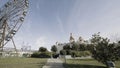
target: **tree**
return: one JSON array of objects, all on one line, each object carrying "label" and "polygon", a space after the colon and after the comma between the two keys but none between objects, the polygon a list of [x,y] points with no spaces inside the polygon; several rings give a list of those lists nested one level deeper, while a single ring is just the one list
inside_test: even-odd
[{"label": "tree", "polygon": [[117,44],[116,50],[115,48],[117,54],[120,60],[120,40]]},{"label": "tree", "polygon": [[66,55],[70,55],[71,53],[71,49],[70,44],[65,44],[67,45],[63,46],[63,50],[65,50],[66,54]]},{"label": "tree", "polygon": [[91,51],[95,50],[94,49],[94,45],[92,44],[87,44],[86,49],[86,50]]},{"label": "tree", "polygon": [[115,62],[118,58],[117,54],[115,48],[116,50],[116,46],[115,43],[110,43],[108,38],[104,38],[99,35],[99,32],[98,34],[94,34],[92,37],[91,41],[91,45],[93,45],[93,49],[91,50],[92,56],[92,57],[100,62],[101,62],[106,65],[107,65],[107,61],[111,61]]},{"label": "tree", "polygon": [[92,39],[90,39],[91,43],[95,45],[97,45],[101,40],[102,42],[102,37],[100,36],[100,32],[99,32],[97,33],[96,33],[92,35]]},{"label": "tree", "polygon": [[67,45],[63,46],[63,49],[66,50],[71,50],[71,49],[69,44],[65,44]]},{"label": "tree", "polygon": [[78,51],[79,47],[80,46],[76,43],[73,43],[72,48],[72,50],[74,50]]},{"label": "tree", "polygon": [[66,55],[66,51],[64,50],[60,50],[60,55]]},{"label": "tree", "polygon": [[47,50],[48,49],[44,47],[40,47],[39,50],[39,52],[46,52]]},{"label": "tree", "polygon": [[57,48],[54,44],[51,48],[51,51],[56,52],[57,52]]},{"label": "tree", "polygon": [[79,47],[80,52],[81,51],[85,51],[86,49],[86,45],[84,44],[80,44]]}]

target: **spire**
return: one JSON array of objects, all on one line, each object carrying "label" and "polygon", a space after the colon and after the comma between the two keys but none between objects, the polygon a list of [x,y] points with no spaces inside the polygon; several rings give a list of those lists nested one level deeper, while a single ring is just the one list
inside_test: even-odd
[{"label": "spire", "polygon": [[69,42],[71,43],[75,41],[72,35],[72,33],[70,33],[70,37]]}]

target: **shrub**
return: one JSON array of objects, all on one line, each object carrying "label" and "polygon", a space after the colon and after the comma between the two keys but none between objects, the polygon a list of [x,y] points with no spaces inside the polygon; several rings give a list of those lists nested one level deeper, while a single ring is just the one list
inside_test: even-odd
[{"label": "shrub", "polygon": [[84,51],[86,57],[87,56],[91,56],[92,54],[91,55],[90,51]]},{"label": "shrub", "polygon": [[72,51],[71,54],[72,57],[81,57],[84,56],[82,57],[91,56],[91,53],[88,51]]},{"label": "shrub", "polygon": [[52,53],[53,52],[57,52],[57,48],[54,44],[51,48]]},{"label": "shrub", "polygon": [[66,50],[66,55],[71,55],[71,50]]},{"label": "shrub", "polygon": [[76,51],[72,51],[71,54],[71,55],[74,59],[77,55]]},{"label": "shrub", "polygon": [[47,52],[48,51],[47,48],[43,47],[40,47],[39,50],[39,52]]},{"label": "shrub", "polygon": [[39,58],[39,52],[34,52],[31,56],[31,57],[38,58]]},{"label": "shrub", "polygon": [[53,52],[52,57],[55,58],[59,57],[59,54],[54,53]]},{"label": "shrub", "polygon": [[30,57],[30,55],[31,54],[25,53],[21,56],[26,57]]},{"label": "shrub", "polygon": [[51,53],[49,52],[36,52],[32,54],[31,57],[38,58],[50,58],[51,57]]},{"label": "shrub", "polygon": [[60,55],[65,55],[66,53],[66,51],[65,50],[61,50],[60,53]]},{"label": "shrub", "polygon": [[51,53],[49,52],[43,52],[39,54],[39,58],[50,58],[51,57]]}]

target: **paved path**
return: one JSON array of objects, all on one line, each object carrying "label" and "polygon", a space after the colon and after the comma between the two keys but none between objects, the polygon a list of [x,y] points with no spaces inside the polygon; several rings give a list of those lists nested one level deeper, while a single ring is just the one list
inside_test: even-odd
[{"label": "paved path", "polygon": [[63,62],[59,59],[48,59],[48,60],[45,66],[42,67],[44,68],[65,68],[63,66]]}]

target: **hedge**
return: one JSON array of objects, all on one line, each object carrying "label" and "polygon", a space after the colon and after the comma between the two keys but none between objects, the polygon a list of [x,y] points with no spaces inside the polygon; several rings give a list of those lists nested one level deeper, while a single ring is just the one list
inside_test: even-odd
[{"label": "hedge", "polygon": [[51,53],[49,52],[34,52],[31,56],[31,57],[36,58],[50,58],[51,57]]}]

